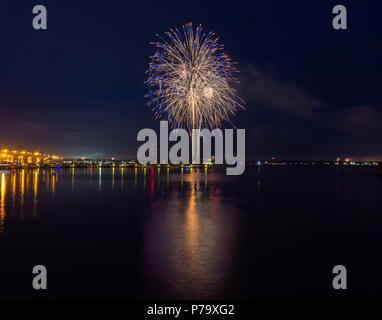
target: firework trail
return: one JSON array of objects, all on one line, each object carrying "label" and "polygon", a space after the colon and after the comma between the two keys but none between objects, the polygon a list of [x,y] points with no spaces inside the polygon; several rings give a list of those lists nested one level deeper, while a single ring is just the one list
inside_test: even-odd
[{"label": "firework trail", "polygon": [[190,130],[194,128],[213,128],[220,127],[223,121],[228,121],[241,108],[244,103],[237,95],[232,85],[238,82],[234,75],[238,72],[230,58],[223,51],[223,47],[214,36],[212,32],[205,34],[200,26],[194,31],[191,23],[184,25],[181,30],[173,29],[166,33],[166,37],[157,36],[161,41],[150,43],[156,45],[157,51],[150,59],[147,83],[149,87],[149,92],[146,96],[149,104],[158,119],[168,120],[171,125],[176,128],[182,127]]}]

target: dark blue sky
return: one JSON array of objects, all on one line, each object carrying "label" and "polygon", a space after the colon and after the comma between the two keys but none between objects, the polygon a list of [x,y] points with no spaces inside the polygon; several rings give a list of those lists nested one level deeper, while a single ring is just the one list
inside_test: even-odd
[{"label": "dark blue sky", "polygon": [[[148,42],[155,40],[155,33],[162,34],[171,27],[178,27],[187,22],[202,23],[205,31],[214,30],[225,46],[225,51],[239,64],[241,85],[238,93],[246,102],[247,111],[240,114],[234,120],[237,127],[247,129],[247,157],[312,158],[331,159],[337,157],[382,158],[382,95],[381,91],[382,21],[382,3],[378,1],[239,1],[115,1],[7,1],[1,5],[0,32],[0,117],[0,146],[21,149],[38,150],[70,156],[121,157],[135,157],[137,148],[136,135],[140,128],[159,128],[145,100],[145,72],[154,49]],[[46,5],[48,12],[48,31],[37,31],[32,28],[32,7],[38,4]],[[344,4],[348,11],[348,30],[337,31],[332,28],[332,9],[335,4]]]}]

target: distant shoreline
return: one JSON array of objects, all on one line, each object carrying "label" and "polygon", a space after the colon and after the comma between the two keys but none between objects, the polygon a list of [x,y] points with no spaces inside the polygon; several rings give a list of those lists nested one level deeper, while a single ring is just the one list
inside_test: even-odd
[{"label": "distant shoreline", "polygon": [[[130,161],[130,162],[115,160],[86,160],[78,161],[74,160],[69,162],[71,163],[65,162],[44,164],[40,165],[23,163],[24,164],[0,164],[0,170],[9,170],[49,168],[66,168],[70,169],[77,168],[154,168],[183,168],[187,167],[194,168],[200,168],[225,167],[230,166],[225,164],[219,165],[211,163],[205,164],[150,164],[142,165],[138,163]],[[378,167],[378,172],[382,172],[382,162],[368,161],[300,161],[302,160],[284,161],[267,160],[263,161],[259,160],[257,161],[249,161],[246,163],[246,167],[279,166],[306,166],[329,167]]]}]

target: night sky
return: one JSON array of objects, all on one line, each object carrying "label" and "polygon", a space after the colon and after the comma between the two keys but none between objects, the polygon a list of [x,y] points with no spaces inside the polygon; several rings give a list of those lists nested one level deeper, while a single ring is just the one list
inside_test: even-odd
[{"label": "night sky", "polygon": [[[382,63],[382,5],[381,1],[230,1],[154,1],[52,1],[2,1],[0,20],[0,147],[35,150],[69,156],[135,158],[137,149],[136,134],[142,128],[159,128],[159,124],[146,104],[144,94],[148,91],[144,81],[149,59],[156,49],[148,42],[156,40],[155,33],[163,34],[171,27],[179,27],[185,23],[202,24],[205,31],[214,31],[225,46],[225,51],[239,66],[241,83],[238,94],[245,100],[247,110],[233,119],[236,126],[247,130],[247,158],[332,159],[339,157],[382,159],[382,96],[381,83]],[[346,5],[348,12],[348,30],[335,31],[332,26],[332,7],[337,4]],[[35,31],[32,27],[32,7],[38,4],[46,5],[48,13],[48,30]]]}]

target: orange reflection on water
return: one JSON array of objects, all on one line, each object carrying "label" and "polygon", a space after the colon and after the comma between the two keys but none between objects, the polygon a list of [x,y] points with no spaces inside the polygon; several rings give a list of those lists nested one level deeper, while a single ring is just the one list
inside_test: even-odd
[{"label": "orange reflection on water", "polygon": [[16,202],[16,173],[14,172],[12,172],[11,177],[11,184],[12,200],[12,210],[14,213],[14,210]]},{"label": "orange reflection on water", "polygon": [[33,195],[34,193],[33,202],[33,217],[36,218],[37,218],[37,205],[38,187],[39,173],[39,169],[37,169],[33,174]]},{"label": "orange reflection on water", "polygon": [[[145,264],[143,270],[148,279],[147,290],[159,295],[163,295],[163,291],[152,287],[165,288],[176,293],[180,299],[194,299],[218,294],[229,280],[231,273],[232,246],[234,235],[231,229],[231,222],[235,215],[230,214],[233,210],[228,202],[222,201],[222,197],[218,193],[213,194],[214,183],[207,188],[206,180],[211,177],[213,182],[217,177],[212,170],[208,178],[206,168],[189,170],[187,166],[173,171],[175,181],[181,183],[169,188],[165,198],[157,197],[151,198],[149,211],[156,214],[150,215],[147,220],[147,232],[145,232]],[[180,186],[183,179],[183,188]]]},{"label": "orange reflection on water", "polygon": [[25,188],[25,171],[23,168],[21,171],[20,192],[20,220],[23,220],[24,214],[24,206]]},{"label": "orange reflection on water", "polygon": [[146,187],[146,168],[145,166],[144,171],[143,177],[144,181],[144,190]]},{"label": "orange reflection on water", "polygon": [[112,170],[112,190],[114,193],[115,189],[115,167],[113,167]]},{"label": "orange reflection on water", "polygon": [[[191,266],[196,267],[199,263],[200,258],[199,247],[199,224],[197,208],[196,193],[196,188],[195,175],[191,173],[190,178],[190,184],[191,192],[185,216],[186,245],[188,252],[189,256],[191,260]],[[183,167],[182,169],[182,177],[183,175]]]},{"label": "orange reflection on water", "polygon": [[207,166],[206,165],[204,173],[204,187],[206,191],[208,183]]},{"label": "orange reflection on water", "polygon": [[26,171],[26,186],[25,191],[26,189],[26,193],[27,195],[30,189],[30,178],[29,180],[30,176],[30,171]]},{"label": "orange reflection on water", "polygon": [[6,214],[5,207],[6,186],[5,174],[6,173],[2,173],[1,177],[1,181],[0,200],[0,235],[2,234],[4,230],[4,226]]},{"label": "orange reflection on water", "polygon": [[124,168],[121,168],[121,189],[123,189],[123,184],[124,180],[123,182],[124,174]]},{"label": "orange reflection on water", "polygon": [[55,194],[56,180],[56,176],[54,172],[51,172],[51,192],[53,197]]}]

